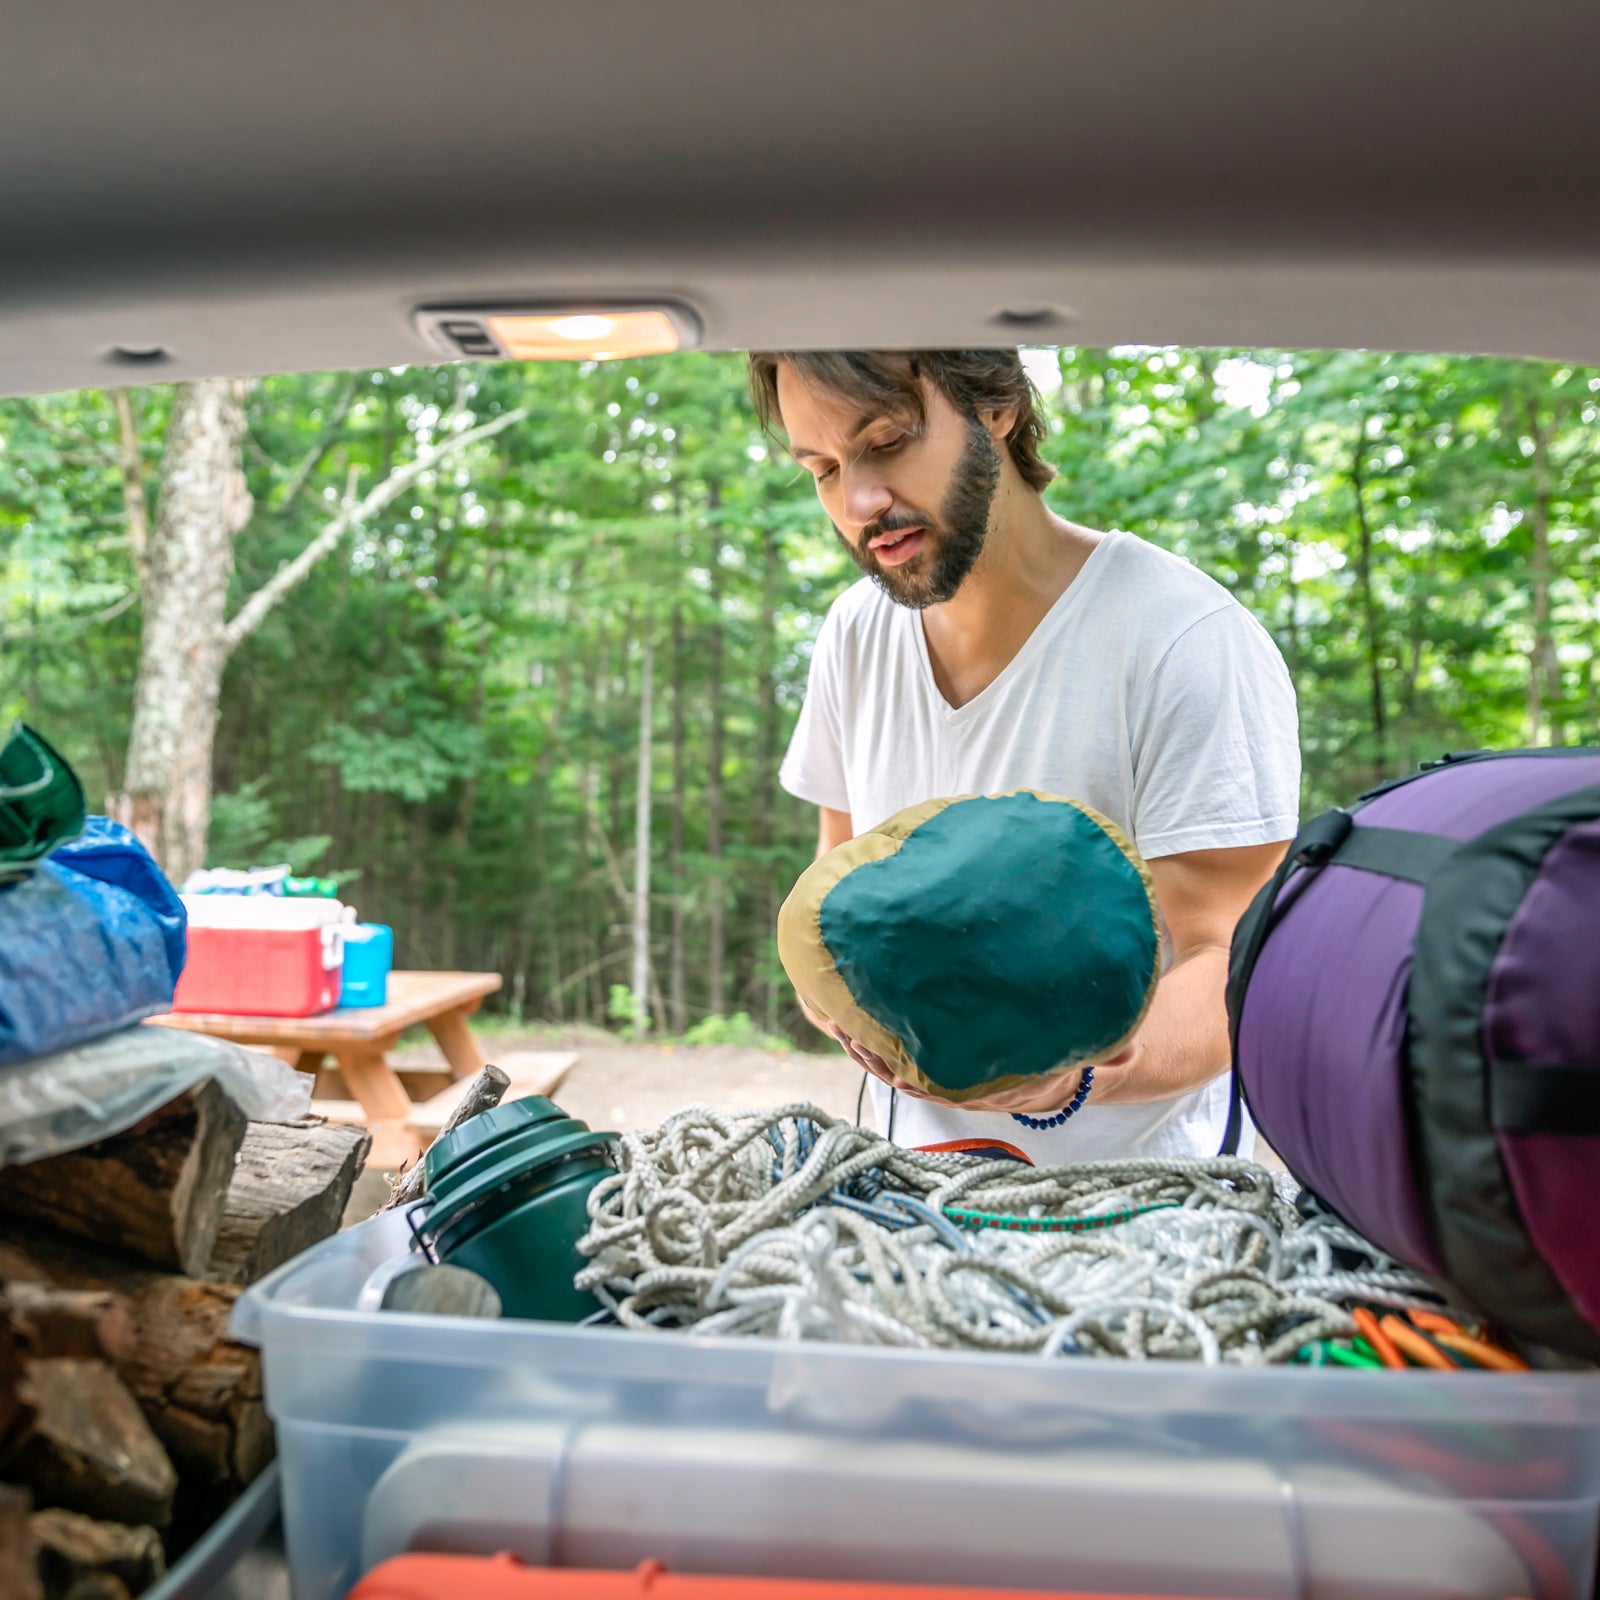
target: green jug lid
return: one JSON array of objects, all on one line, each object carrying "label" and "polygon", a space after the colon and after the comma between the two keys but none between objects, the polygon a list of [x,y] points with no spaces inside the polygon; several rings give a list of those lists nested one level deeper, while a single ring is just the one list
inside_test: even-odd
[{"label": "green jug lid", "polygon": [[535,1096],[491,1108],[437,1139],[424,1157],[427,1187],[435,1202],[429,1223],[439,1226],[447,1215],[473,1203],[490,1192],[570,1156],[586,1152],[598,1153],[616,1140],[616,1133],[592,1131],[586,1123],[571,1117],[547,1097]]}]

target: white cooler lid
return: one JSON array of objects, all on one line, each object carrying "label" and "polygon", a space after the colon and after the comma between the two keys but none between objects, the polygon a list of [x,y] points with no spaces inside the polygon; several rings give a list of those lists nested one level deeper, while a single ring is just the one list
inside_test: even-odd
[{"label": "white cooler lid", "polygon": [[297,931],[341,923],[354,916],[342,901],[318,897],[296,898],[260,895],[206,894],[181,896],[191,928],[237,928],[279,931]]}]

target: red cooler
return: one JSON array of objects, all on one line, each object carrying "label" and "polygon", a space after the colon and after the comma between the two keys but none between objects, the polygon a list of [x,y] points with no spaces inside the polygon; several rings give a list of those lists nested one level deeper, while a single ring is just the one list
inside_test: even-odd
[{"label": "red cooler", "polygon": [[339,1003],[346,908],[338,901],[323,899],[284,899],[266,896],[203,895],[183,897],[189,917],[187,962],[176,989],[173,1008],[175,1012],[287,1017],[309,1016],[333,1009]]}]

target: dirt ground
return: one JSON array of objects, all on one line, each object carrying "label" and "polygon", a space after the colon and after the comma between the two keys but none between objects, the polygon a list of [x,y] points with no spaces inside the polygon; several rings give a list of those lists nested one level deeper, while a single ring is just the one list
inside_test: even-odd
[{"label": "dirt ground", "polygon": [[[579,1058],[552,1096],[566,1111],[597,1129],[620,1130],[655,1125],[676,1109],[697,1102],[732,1112],[809,1100],[832,1114],[854,1120],[862,1074],[841,1054],[821,1055],[743,1047],[633,1044],[598,1029],[571,1031],[548,1029],[526,1032],[486,1030],[479,1036],[490,1061],[502,1052],[575,1050]],[[387,1181],[371,1170],[359,1179],[346,1222],[370,1215],[388,1195]],[[443,1070],[444,1060],[432,1042],[420,1037],[417,1043],[406,1042],[392,1057],[401,1070]],[[1259,1141],[1255,1159],[1274,1169],[1283,1164]]]},{"label": "dirt ground", "polygon": [[[657,1124],[673,1111],[695,1102],[726,1110],[744,1110],[810,1100],[834,1115],[853,1117],[862,1074],[840,1054],[816,1055],[741,1047],[633,1044],[596,1029],[571,1032],[552,1029],[525,1033],[486,1031],[478,1036],[490,1061],[500,1052],[575,1050],[579,1058],[553,1095],[563,1109],[594,1127],[618,1130]],[[431,1041],[397,1050],[394,1063],[405,1071],[444,1065]]]},{"label": "dirt ground", "polygon": [[[657,1124],[673,1111],[697,1102],[732,1112],[809,1101],[835,1115],[854,1119],[862,1073],[840,1054],[816,1055],[741,1047],[632,1044],[597,1029],[566,1031],[551,1029],[534,1032],[484,1031],[479,1037],[490,1061],[503,1052],[575,1050],[580,1058],[552,1095],[563,1109],[597,1129],[623,1130]],[[345,1218],[347,1223],[369,1215],[387,1199],[389,1185],[381,1173],[370,1170],[359,1179]],[[444,1070],[443,1058],[431,1041],[419,1037],[418,1043],[404,1042],[391,1058],[402,1071]]]}]

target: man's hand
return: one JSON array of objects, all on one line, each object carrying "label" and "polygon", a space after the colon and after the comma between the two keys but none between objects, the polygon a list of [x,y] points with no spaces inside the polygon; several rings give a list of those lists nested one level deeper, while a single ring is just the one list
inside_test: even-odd
[{"label": "man's hand", "polygon": [[[1133,1041],[1119,1053],[1094,1063],[1096,1076],[1089,1104],[1146,1103],[1194,1091],[1226,1068],[1229,1058],[1225,996],[1228,957],[1234,926],[1283,858],[1286,841],[1267,845],[1192,851],[1148,861],[1160,909],[1173,943],[1173,963],[1160,982],[1151,1008]],[[1064,1108],[1081,1084],[1080,1068],[1035,1079],[1016,1088],[960,1103],[962,1109],[1048,1116]],[[867,1072],[910,1098],[953,1104],[897,1078],[886,1062],[831,1023],[819,1018],[801,1001],[806,1016]],[[824,808],[819,815],[818,855],[853,836],[850,814]]]}]

